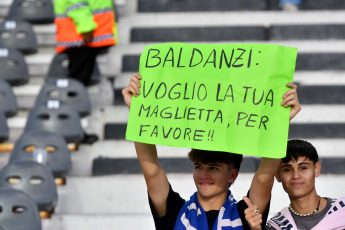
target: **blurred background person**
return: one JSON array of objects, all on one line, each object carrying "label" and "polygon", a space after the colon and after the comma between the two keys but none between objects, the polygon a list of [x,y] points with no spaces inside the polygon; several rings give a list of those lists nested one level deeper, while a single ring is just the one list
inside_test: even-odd
[{"label": "blurred background person", "polygon": [[297,11],[300,9],[302,2],[302,0],[280,0],[279,4],[280,4],[281,9],[284,11],[288,11],[292,12]]},{"label": "blurred background person", "polygon": [[[54,0],[54,6],[57,44],[56,49],[56,53],[66,53],[69,60],[68,70],[69,69],[68,77],[79,80],[85,86],[90,85],[92,74],[96,64],[96,58],[98,54],[105,53],[109,47],[117,44],[117,32],[116,28],[114,4],[112,0]],[[97,135],[93,134],[88,134],[84,132],[84,138],[81,143],[93,144],[99,139]]]},{"label": "blurred background person", "polygon": [[58,53],[65,52],[69,58],[69,77],[77,79],[86,86],[89,84],[92,72],[95,65],[97,55],[104,52],[108,47],[117,44],[116,33],[116,29],[114,5],[112,0],[55,0],[54,4],[57,46],[56,45],[56,52]]}]

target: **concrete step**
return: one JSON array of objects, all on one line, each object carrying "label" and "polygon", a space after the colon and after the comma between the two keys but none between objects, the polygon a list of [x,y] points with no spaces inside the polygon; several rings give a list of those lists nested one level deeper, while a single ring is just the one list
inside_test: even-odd
[{"label": "concrete step", "polygon": [[[30,77],[31,76],[45,76],[48,72],[50,64],[55,54],[54,50],[52,48],[51,52],[47,53],[39,53],[25,56],[25,60],[27,64]],[[109,55],[111,54],[106,54],[102,55],[97,56],[97,62],[99,66],[100,71],[102,75],[110,75],[113,73],[108,71],[109,61],[108,63]]]},{"label": "concrete step", "polygon": [[[12,87],[14,93],[16,97],[18,108],[22,110],[27,110],[32,109],[36,100],[36,97],[41,89],[45,82],[45,77],[38,76],[38,77],[31,77],[29,83],[21,86]],[[101,77],[101,78],[99,83],[92,86],[88,86],[87,89],[92,108],[96,108],[113,105],[114,101],[114,92],[112,84],[105,76]]]},{"label": "concrete step", "polygon": [[[200,11],[244,11],[274,10],[279,9],[279,1],[275,0],[263,1],[264,0],[256,1],[245,1],[238,0],[234,1],[218,0],[201,2],[196,0],[192,1],[173,1],[155,0],[151,1],[139,0],[139,12],[174,12],[187,11],[191,12]],[[320,0],[304,0],[302,6],[303,11],[304,10],[341,9],[345,9],[345,5],[343,2],[335,0],[324,1]]]},{"label": "concrete step", "polygon": [[264,12],[260,11],[228,12],[199,12],[187,13],[183,12],[165,13],[150,13],[129,15],[125,17],[118,23],[119,37],[119,44],[127,44],[130,42],[131,30],[134,28],[138,29],[143,28],[183,28],[204,27],[208,28],[213,27],[235,27],[258,26],[264,27],[290,25],[306,25],[310,26],[315,25],[339,25],[344,24],[343,18],[344,10],[335,11],[327,10],[325,11],[307,11],[292,13],[276,11]]},{"label": "concrete step", "polygon": [[201,1],[187,1],[189,2],[181,1],[169,1],[155,0],[150,2],[143,0],[139,0],[138,4],[139,8],[139,12],[166,12],[195,11],[238,11],[245,10],[250,11],[250,10],[254,11],[267,10],[268,7],[265,0],[248,0],[244,2],[240,0],[230,1],[223,0],[205,1],[199,2]]},{"label": "concrete step", "polygon": [[270,40],[267,33],[267,29],[262,26],[248,26],[242,27],[238,26],[230,27],[217,27],[212,26],[208,27],[174,27],[162,28],[164,27],[156,28],[133,28],[131,31],[131,42],[192,42],[207,41],[211,42],[218,41],[245,41],[252,40],[261,41]]},{"label": "concrete step", "polygon": [[[301,104],[344,104],[345,102],[342,98],[344,95],[345,86],[334,85],[332,86],[300,86],[299,89],[299,99]],[[322,92],[322,94],[319,93]]]},{"label": "concrete step", "polygon": [[345,39],[344,26],[345,25],[335,24],[310,25],[303,24],[305,25],[274,25],[268,28],[267,29],[268,36],[268,40],[316,40],[321,39],[319,40],[330,39],[334,40],[341,39]]},{"label": "concrete step", "polygon": [[321,10],[328,9],[335,10],[344,9],[345,7],[345,6],[344,2],[339,1],[335,0],[326,1],[320,0],[304,0],[302,4],[303,9],[312,10]]},{"label": "concrete step", "polygon": [[178,27],[132,28],[131,33],[131,42],[192,42],[207,41],[211,42],[218,41],[244,41],[253,40],[257,41],[276,40],[308,40],[343,39],[345,38],[344,25],[338,24],[309,25],[303,24],[305,25],[283,25],[261,26],[221,26],[183,27]]}]

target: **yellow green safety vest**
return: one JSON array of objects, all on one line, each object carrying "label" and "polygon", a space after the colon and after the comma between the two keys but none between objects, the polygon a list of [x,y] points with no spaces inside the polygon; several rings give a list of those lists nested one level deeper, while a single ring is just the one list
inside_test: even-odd
[{"label": "yellow green safety vest", "polygon": [[[114,45],[117,43],[117,32],[113,4],[112,0],[55,0],[54,3],[56,34],[57,45],[56,48],[56,52],[60,53],[68,48],[84,46],[95,47],[102,47]],[[83,33],[89,32],[93,31],[94,38],[92,42],[85,44],[81,35]]]}]

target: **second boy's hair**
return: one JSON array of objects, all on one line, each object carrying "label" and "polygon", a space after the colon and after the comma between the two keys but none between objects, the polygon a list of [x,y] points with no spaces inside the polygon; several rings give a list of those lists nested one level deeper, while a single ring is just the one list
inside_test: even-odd
[{"label": "second boy's hair", "polygon": [[205,164],[217,162],[221,162],[226,164],[230,166],[238,171],[240,170],[241,163],[243,158],[243,155],[239,154],[235,154],[226,152],[216,151],[200,150],[196,149],[193,149],[189,152],[188,156],[190,160],[194,163],[201,163]]},{"label": "second boy's hair", "polygon": [[303,140],[297,140],[299,139],[295,140],[292,140],[288,141],[287,148],[287,152],[286,157],[282,159],[282,163],[286,163],[292,160],[297,161],[299,157],[305,157],[315,163],[319,161],[318,154],[315,148],[312,144],[307,141]]}]

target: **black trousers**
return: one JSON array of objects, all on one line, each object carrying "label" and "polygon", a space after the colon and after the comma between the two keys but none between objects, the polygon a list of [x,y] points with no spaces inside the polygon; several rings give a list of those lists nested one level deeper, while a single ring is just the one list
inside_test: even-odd
[{"label": "black trousers", "polygon": [[90,81],[95,66],[96,60],[97,55],[105,48],[102,47],[98,48],[88,47],[78,47],[74,48],[70,48],[65,51],[69,58],[69,76],[67,77],[73,78],[80,81],[84,86],[88,86],[90,84],[91,80]]}]

